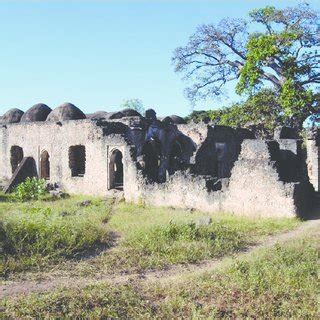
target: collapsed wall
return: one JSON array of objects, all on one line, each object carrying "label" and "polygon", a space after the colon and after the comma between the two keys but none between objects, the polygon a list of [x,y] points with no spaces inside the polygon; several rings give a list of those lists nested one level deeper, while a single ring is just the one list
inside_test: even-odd
[{"label": "collapsed wall", "polygon": [[224,202],[223,207],[225,211],[231,212],[239,214],[255,215],[268,217],[273,216],[294,216],[298,214],[300,209],[295,203],[294,197],[297,189],[297,183],[286,183],[280,180],[278,168],[279,168],[279,160],[277,160],[277,145],[275,141],[249,140],[245,140],[242,145],[242,150],[239,157],[233,169],[229,185]]},{"label": "collapsed wall", "polygon": [[158,206],[162,205],[185,208],[191,208],[203,211],[212,212],[227,212],[242,215],[270,217],[293,217],[301,214],[303,210],[307,210],[308,200],[313,189],[307,181],[301,182],[284,182],[279,179],[279,150],[277,142],[273,141],[251,140],[244,140],[238,160],[236,161],[232,170],[230,179],[220,179],[220,190],[212,191],[208,191],[205,178],[200,176],[196,176],[186,172],[178,172],[173,176],[164,184],[147,184],[140,181],[139,197],[130,198],[130,200],[140,201],[141,199],[148,204]]}]

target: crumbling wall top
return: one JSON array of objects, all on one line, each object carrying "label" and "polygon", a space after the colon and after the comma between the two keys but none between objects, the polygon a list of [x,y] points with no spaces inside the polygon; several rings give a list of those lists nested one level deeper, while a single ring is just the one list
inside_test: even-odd
[{"label": "crumbling wall top", "polygon": [[274,138],[275,140],[284,139],[297,139],[299,138],[298,133],[296,128],[289,127],[285,126],[280,126],[282,127],[277,127],[274,131]]}]

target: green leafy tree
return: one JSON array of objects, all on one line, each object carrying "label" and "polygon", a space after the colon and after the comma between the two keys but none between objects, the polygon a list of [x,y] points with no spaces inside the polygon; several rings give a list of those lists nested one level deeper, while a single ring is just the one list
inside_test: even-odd
[{"label": "green leafy tree", "polygon": [[192,121],[197,123],[202,122],[210,122],[212,119],[210,111],[200,110],[194,110],[184,119],[188,122]]},{"label": "green leafy tree", "polygon": [[141,114],[144,114],[145,110],[142,100],[136,98],[134,99],[128,99],[123,102],[121,106],[123,109],[130,108],[128,109],[133,109],[137,111]]},{"label": "green leafy tree", "polygon": [[[305,3],[292,8],[278,9],[269,6],[249,12],[250,22],[239,19],[224,19],[217,25],[202,25],[190,39],[186,47],[176,48],[173,59],[176,71],[184,73],[186,79],[193,83],[187,90],[188,97],[193,101],[214,96],[220,95],[225,84],[233,80],[237,81],[236,90],[239,94],[247,94],[250,101],[254,101],[256,94],[266,87],[272,89],[276,97],[275,111],[278,112],[278,118],[283,120],[287,124],[301,127],[304,120],[309,116],[316,114],[319,109],[320,57],[320,40],[319,13],[314,11]],[[259,26],[256,32],[249,32],[255,26]],[[263,113],[264,109],[257,109]],[[261,95],[258,99],[266,95]]]},{"label": "green leafy tree", "polygon": [[217,120],[219,124],[232,126],[235,127],[240,127],[255,128],[255,130],[260,136],[267,137],[271,137],[276,126],[285,125],[285,117],[279,104],[277,94],[272,90],[268,89],[264,89],[256,94],[251,96],[244,102],[235,104],[230,107],[222,109],[222,113]]},{"label": "green leafy tree", "polygon": [[194,111],[185,119],[196,121],[194,122],[205,121],[211,121],[216,124],[237,127],[245,127],[249,128],[254,127],[260,135],[270,137],[275,127],[285,124],[285,118],[280,107],[276,93],[270,89],[263,89],[256,94],[249,97],[246,101],[233,104],[229,107],[225,107],[220,109],[205,111]]}]

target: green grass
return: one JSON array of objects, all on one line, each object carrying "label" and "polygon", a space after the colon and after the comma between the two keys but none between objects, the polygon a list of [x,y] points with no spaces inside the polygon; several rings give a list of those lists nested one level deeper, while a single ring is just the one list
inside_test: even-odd
[{"label": "green grass", "polygon": [[63,292],[57,292],[49,294],[43,294],[30,296],[25,299],[13,299],[5,301],[5,311],[2,315],[0,310],[0,317],[25,318],[66,318],[73,319],[78,318],[97,319],[101,318],[106,319],[127,319],[146,318],[153,313],[152,307],[148,301],[144,301],[143,296],[138,292],[134,286],[130,285],[103,285],[101,286],[90,286],[78,291],[67,290]]},{"label": "green grass", "polygon": [[[0,203],[0,228],[2,253],[3,257],[0,267],[0,274],[4,276],[10,273],[28,269],[32,267],[38,267],[45,264],[61,261],[63,258],[74,257],[83,253],[100,245],[107,245],[110,241],[110,230],[106,227],[106,223],[110,216],[110,211],[108,205],[100,199],[89,197],[83,197],[79,196],[71,199],[67,199],[56,201],[45,200],[29,202],[12,202],[8,201]],[[90,199],[93,203],[87,207],[77,205],[84,199]]]},{"label": "green grass", "polygon": [[317,294],[319,290],[317,285],[319,269],[318,258],[319,254],[314,239],[296,241],[285,245],[277,245],[271,249],[266,249],[253,257],[234,260],[231,265],[215,273],[210,273],[200,277],[189,279],[179,286],[167,287],[160,286],[152,292],[152,299],[158,299],[162,316],[188,317],[233,318],[262,318],[266,319],[283,318],[306,319],[317,318],[316,314],[319,310]]},{"label": "green grass", "polygon": [[[0,226],[2,233],[3,260],[0,264],[2,276],[13,278],[24,272],[49,272],[54,265],[56,270],[78,276],[83,276],[107,273],[133,272],[142,270],[164,268],[169,265],[183,263],[192,263],[237,252],[271,234],[292,229],[302,222],[296,219],[253,219],[225,214],[210,214],[165,208],[145,207],[131,204],[121,203],[111,208],[111,203],[98,198],[79,196],[53,201],[48,197],[39,201],[27,202],[9,201],[10,198],[3,196],[0,202]],[[209,215],[213,222],[207,226],[196,226],[197,219]],[[93,204],[82,208],[78,203],[89,198]],[[114,241],[114,237],[118,238],[116,245],[113,249],[107,249]],[[102,246],[106,247],[101,254],[97,254]],[[86,253],[91,254],[91,258],[86,258]]]},{"label": "green grass", "polygon": [[318,235],[303,239],[298,239],[289,243],[279,244],[271,248],[261,250],[253,256],[233,260],[222,268],[214,272],[210,272],[204,275],[197,275],[177,281],[172,281],[168,284],[159,284],[138,282],[120,285],[104,284],[89,286],[83,289],[70,290],[64,289],[49,293],[42,293],[5,300],[3,316],[10,316],[14,318],[35,317],[106,318],[151,318],[158,319],[181,318],[212,318],[216,319],[227,318],[255,318],[272,319],[277,318],[312,319],[319,318],[317,301],[319,264],[319,232]]},{"label": "green grass", "polygon": [[[90,261],[90,265],[78,265],[77,272],[81,274],[100,272],[112,272],[116,269],[123,272],[134,272],[149,269],[163,268],[169,265],[180,263],[192,263],[233,253],[244,249],[248,246],[255,243],[268,235],[294,228],[301,222],[295,219],[254,219],[246,217],[239,217],[228,214],[207,214],[200,212],[190,212],[183,210],[177,210],[163,207],[159,208],[151,207],[145,208],[130,204],[122,203],[117,207],[116,214],[111,217],[109,224],[111,229],[122,236],[118,246],[110,255],[108,251]],[[210,216],[213,221],[209,226],[195,226],[197,220],[205,216]]]}]

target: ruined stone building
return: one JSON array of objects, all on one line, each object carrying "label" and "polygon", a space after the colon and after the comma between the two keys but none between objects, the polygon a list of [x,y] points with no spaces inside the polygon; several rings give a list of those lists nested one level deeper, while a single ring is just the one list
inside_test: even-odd
[{"label": "ruined stone building", "polygon": [[311,130],[306,140],[301,140],[293,129],[284,127],[276,130],[273,141],[256,139],[254,133],[246,129],[234,128],[201,123],[186,124],[178,115],[158,119],[154,110],[148,109],[144,117],[131,108],[112,113],[102,112],[86,115],[74,105],[67,103],[52,110],[46,104],[37,104],[24,113],[18,109],[11,109],[1,117],[0,144],[0,172],[7,192],[11,190],[28,176],[37,176],[47,180],[49,185],[57,186],[70,193],[97,195],[123,195],[127,201],[139,202],[143,200],[146,204],[193,208],[210,212],[223,211],[238,214],[273,216],[293,216],[309,209],[313,194],[319,191],[319,129]]}]

